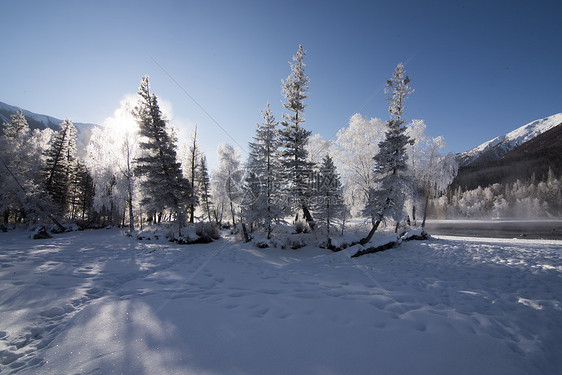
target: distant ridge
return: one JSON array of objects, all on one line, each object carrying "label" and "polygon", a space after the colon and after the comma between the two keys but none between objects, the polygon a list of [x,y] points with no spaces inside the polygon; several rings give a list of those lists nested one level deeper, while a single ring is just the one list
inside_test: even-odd
[{"label": "distant ridge", "polygon": [[[25,109],[21,108],[24,115],[29,125],[33,129],[41,129],[50,128],[54,130],[58,130],[63,120],[46,115],[35,113]],[[79,156],[84,156],[86,151],[86,147],[89,142],[92,129],[99,125],[88,123],[79,123],[72,121],[77,130],[77,150]],[[20,107],[13,106],[0,101],[0,123],[10,123],[10,116],[16,114]],[[2,130],[0,126],[0,128],[0,133]]]},{"label": "distant ridge", "polygon": [[497,137],[463,153],[457,154],[457,160],[461,167],[477,161],[491,161],[497,159],[510,151],[557,126],[562,124],[562,112],[551,116],[533,121],[514,130],[504,135]]},{"label": "distant ridge", "polygon": [[[493,147],[482,153],[473,161],[460,167],[458,174],[451,187],[455,189],[460,186],[464,190],[476,189],[478,186],[485,187],[495,183],[511,183],[518,179],[523,180],[529,180],[534,176],[537,182],[546,179],[549,169],[553,171],[556,176],[562,176],[562,115],[557,115],[546,118],[560,121],[556,126],[549,126],[549,129],[533,137],[529,140],[504,152],[508,148]],[[523,127],[515,130],[517,131],[523,129]],[[549,121],[548,125],[554,123]]]}]

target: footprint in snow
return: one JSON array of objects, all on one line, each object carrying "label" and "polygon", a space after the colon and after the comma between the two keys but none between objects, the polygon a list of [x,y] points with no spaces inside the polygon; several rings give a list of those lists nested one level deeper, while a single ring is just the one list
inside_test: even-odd
[{"label": "footprint in snow", "polygon": [[262,307],[264,308],[260,308],[253,312],[252,316],[256,318],[263,318],[270,310],[270,308],[266,307]]},{"label": "footprint in snow", "polygon": [[58,307],[53,307],[47,310],[40,313],[40,315],[49,318],[54,318],[65,314],[66,313],[64,309],[64,308],[57,306]]}]

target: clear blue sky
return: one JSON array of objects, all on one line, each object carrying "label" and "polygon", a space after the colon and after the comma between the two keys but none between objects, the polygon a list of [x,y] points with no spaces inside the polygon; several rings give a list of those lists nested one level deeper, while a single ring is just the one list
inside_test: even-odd
[{"label": "clear blue sky", "polygon": [[408,101],[407,119],[424,119],[432,136],[443,135],[448,143],[447,151],[461,152],[533,120],[562,112],[562,1],[305,1],[52,1],[0,0],[2,47],[0,66],[0,100],[32,111],[75,121],[100,123],[116,109],[124,95],[136,93],[142,75],[150,74],[153,93],[173,106],[174,124],[188,129],[197,122],[204,151],[214,155],[218,142],[234,143],[155,63],[159,64],[244,148],[253,135],[256,123],[262,119],[259,112],[269,100],[278,120],[282,112],[281,82],[290,72],[288,62],[301,43],[307,51],[306,71],[311,79],[305,127],[330,139],[357,111],[365,116],[388,118],[383,84],[398,62],[404,62],[415,92]]}]

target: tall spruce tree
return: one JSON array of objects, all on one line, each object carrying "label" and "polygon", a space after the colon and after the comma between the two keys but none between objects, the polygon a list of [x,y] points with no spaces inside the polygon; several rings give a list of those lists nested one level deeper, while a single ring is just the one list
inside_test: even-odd
[{"label": "tall spruce tree", "polygon": [[305,107],[304,100],[307,96],[309,78],[304,71],[305,65],[303,61],[306,54],[301,44],[291,64],[291,72],[287,79],[283,81],[282,92],[286,101],[283,106],[292,113],[284,114],[281,122],[280,138],[282,143],[281,160],[284,175],[284,187],[288,193],[286,199],[289,207],[298,210],[302,209],[304,216],[310,227],[314,230],[314,221],[309,208],[309,201],[312,191],[312,185],[313,165],[308,160],[308,153],[306,146],[311,133],[300,126],[305,122],[304,113]]},{"label": "tall spruce tree", "polygon": [[69,191],[75,170],[76,156],[76,136],[77,132],[72,122],[67,117],[60,126],[60,130],[53,134],[50,146],[46,154],[46,159],[44,168],[45,184],[46,191],[50,196],[52,201],[64,216],[68,207],[69,201]]},{"label": "tall spruce tree", "polygon": [[95,192],[95,188],[93,179],[90,173],[84,163],[78,161],[75,165],[75,170],[73,174],[72,189],[72,193],[70,194],[71,216],[73,220],[78,219],[83,221],[87,218],[90,218],[92,210]]},{"label": "tall spruce tree", "polygon": [[159,107],[156,96],[150,93],[149,76],[144,76],[141,81],[139,92],[140,99],[133,112],[137,120],[139,127],[141,156],[137,158],[135,172],[142,177],[140,184],[144,195],[141,203],[152,216],[160,218],[167,209],[173,214],[178,225],[178,230],[181,236],[181,229],[186,219],[185,208],[190,203],[191,191],[190,181],[183,177],[181,168],[176,156],[176,139],[168,131],[166,122]]},{"label": "tall spruce tree", "polygon": [[200,195],[200,199],[204,209],[210,223],[212,221],[211,217],[212,207],[213,205],[211,193],[211,187],[209,174],[206,157],[205,155],[201,155],[200,160],[198,167],[198,173],[196,174],[198,179],[197,184],[199,188]]},{"label": "tall spruce tree", "polygon": [[278,153],[280,145],[279,134],[277,127],[277,123],[268,103],[265,110],[261,111],[264,122],[257,125],[254,141],[249,143],[249,158],[246,166],[247,172],[247,178],[245,182],[245,203],[243,209],[244,217],[252,224],[262,224],[267,233],[267,239],[271,238],[272,224],[282,218],[281,199],[279,186],[280,172],[279,174],[280,164],[278,160]]},{"label": "tall spruce tree", "polygon": [[341,221],[345,213],[345,206],[343,202],[343,190],[339,175],[331,157],[327,155],[323,158],[321,166],[317,175],[316,188],[317,191],[316,198],[317,203],[316,208],[316,215],[317,219],[326,230],[329,239],[332,228],[338,221]]},{"label": "tall spruce tree", "polygon": [[185,168],[187,168],[187,177],[190,182],[191,192],[189,208],[189,222],[194,223],[195,208],[199,203],[199,198],[198,193],[199,187],[197,184],[198,178],[197,174],[199,170],[201,157],[199,148],[197,144],[197,126],[195,126],[190,145],[189,146],[187,158],[185,165]]},{"label": "tall spruce tree", "polygon": [[365,211],[372,219],[373,226],[367,237],[361,240],[363,244],[369,242],[382,220],[386,217],[397,221],[402,218],[407,191],[410,185],[410,177],[407,172],[408,167],[407,162],[408,157],[406,147],[410,140],[406,133],[403,117],[406,97],[414,91],[409,87],[410,79],[406,76],[403,64],[399,63],[396,68],[391,79],[387,80],[385,92],[390,94],[388,98],[390,118],[387,122],[387,130],[384,140],[379,143],[379,153],[374,156],[375,168],[374,167],[376,187],[370,190],[368,202]]},{"label": "tall spruce tree", "polygon": [[0,210],[3,214],[6,224],[11,216],[17,221],[26,217],[26,211],[24,207],[27,199],[26,194],[22,194],[22,188],[32,183],[33,174],[31,173],[34,169],[32,165],[37,164],[37,158],[30,146],[30,128],[21,110],[18,110],[16,114],[10,116],[10,122],[2,124],[3,130],[3,134],[0,138],[0,157],[2,164],[0,167]]}]

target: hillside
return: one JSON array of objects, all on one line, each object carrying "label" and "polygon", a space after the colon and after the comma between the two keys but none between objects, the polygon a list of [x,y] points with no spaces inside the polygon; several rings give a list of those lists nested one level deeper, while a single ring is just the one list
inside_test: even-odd
[{"label": "hillside", "polygon": [[504,135],[499,136],[480,145],[468,151],[458,154],[457,157],[460,166],[468,165],[477,162],[491,161],[499,158],[519,146],[546,132],[562,123],[562,112],[551,116],[533,121],[514,130]]},{"label": "hillside", "polygon": [[[50,128],[54,130],[58,130],[60,125],[64,120],[42,114],[38,114],[22,108],[22,111],[31,129],[41,129]],[[90,138],[93,127],[97,126],[96,124],[72,122],[77,130],[77,149],[80,156],[84,154],[85,150]],[[0,102],[0,124],[10,122],[10,116],[15,114],[21,108]],[[0,126],[0,134],[4,129]]]},{"label": "hillside", "polygon": [[524,180],[530,179],[533,173],[538,181],[545,178],[550,167],[557,176],[562,175],[562,120],[560,124],[505,153],[497,158],[492,157],[493,149],[489,150],[468,165],[461,166],[452,186],[453,190],[459,186],[464,190],[487,186],[494,183],[501,183],[512,182],[517,179]]}]

